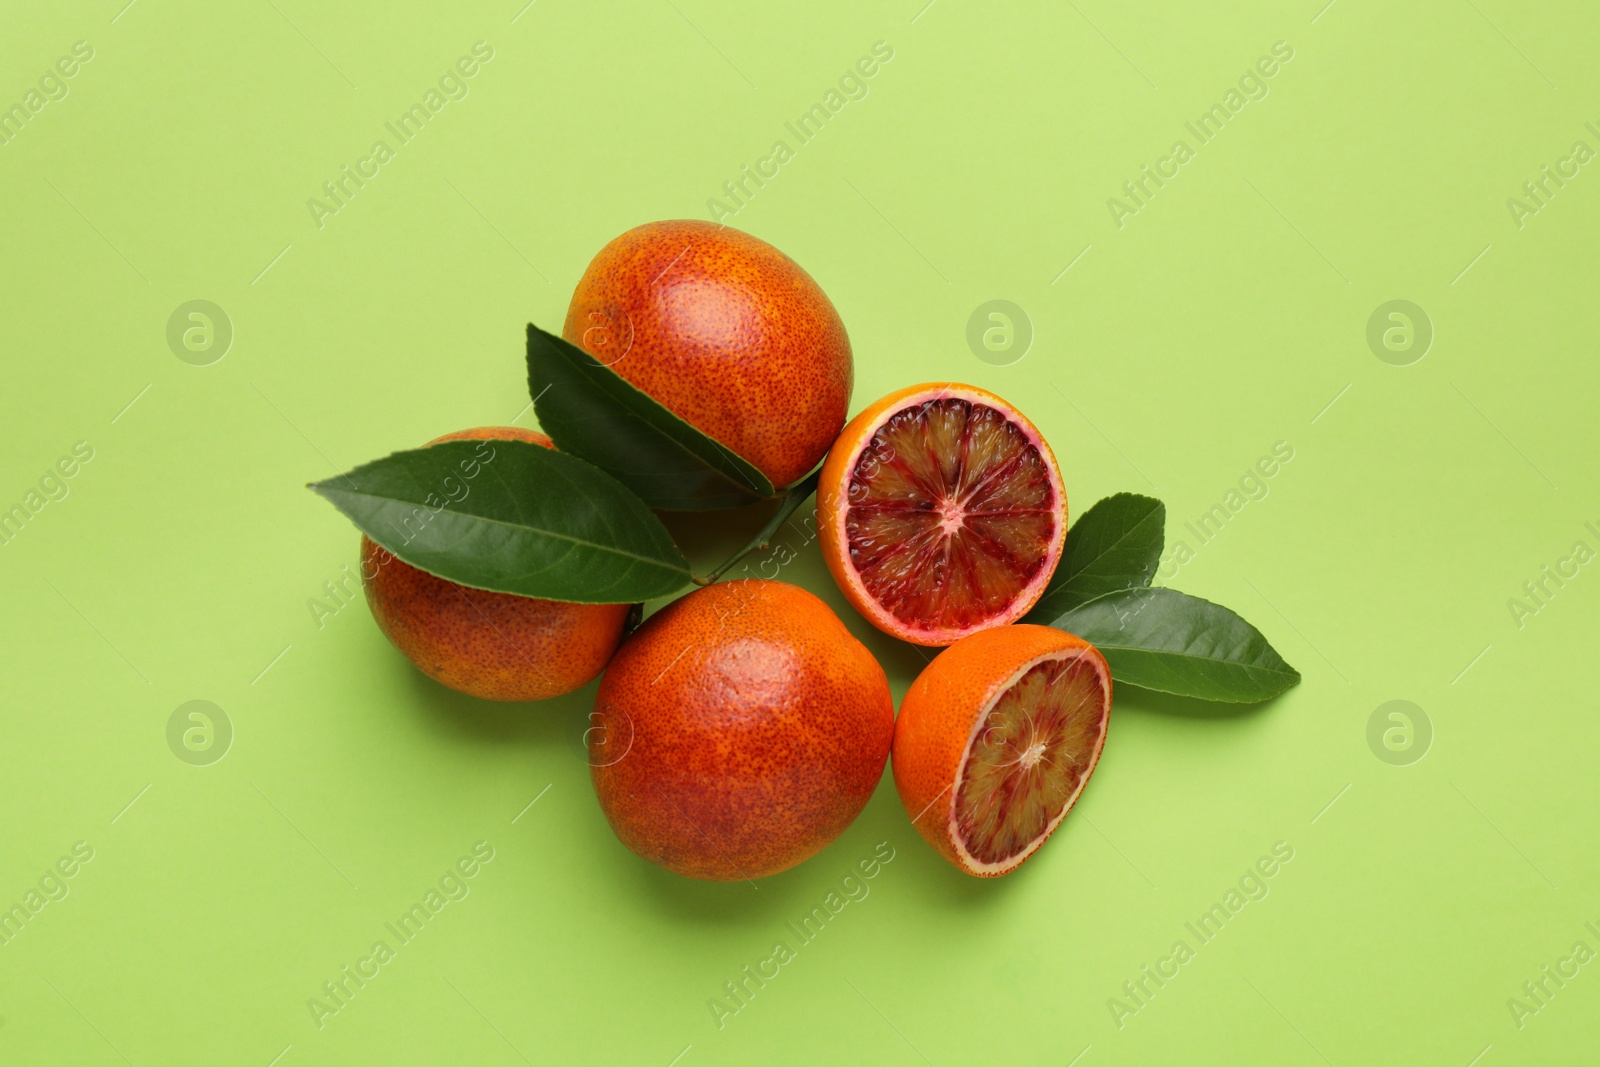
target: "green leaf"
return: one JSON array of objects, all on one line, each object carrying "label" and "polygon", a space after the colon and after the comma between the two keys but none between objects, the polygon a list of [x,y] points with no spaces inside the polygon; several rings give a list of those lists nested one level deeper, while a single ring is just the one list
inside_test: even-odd
[{"label": "green leaf", "polygon": [[588,603],[633,603],[677,592],[692,580],[689,565],[654,512],[616,480],[583,460],[526,441],[448,441],[388,456],[311,486],[348,516],[372,540],[402,560],[442,578],[480,589],[564,601]]},{"label": "green leaf", "polygon": [[776,489],[758,469],[685,421],[585,351],[529,323],[527,333],[529,383],[540,425],[562,451],[583,458],[609,472],[654,508],[686,511],[731,508],[776,495]]},{"label": "green leaf", "polygon": [[1168,588],[1133,588],[1108,593],[1059,615],[1047,624],[1092,642],[1105,657],[1117,682],[1204,700],[1245,703],[1265,700],[1300,682],[1300,674],[1286,663],[1256,628],[1225,607]]},{"label": "green leaf", "polygon": [[1159,499],[1129,493],[1121,493],[1102,499],[1077,519],[1069,530],[1061,560],[1043,597],[1029,614],[1027,621],[1048,624],[1053,617],[1106,593],[1122,589],[1149,586],[1158,566],[1164,542],[1165,507]]}]

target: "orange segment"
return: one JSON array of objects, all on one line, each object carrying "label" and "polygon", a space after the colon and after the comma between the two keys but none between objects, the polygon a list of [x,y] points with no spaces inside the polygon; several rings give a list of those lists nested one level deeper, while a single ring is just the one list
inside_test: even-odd
[{"label": "orange segment", "polygon": [[1006,401],[979,388],[951,383],[933,383],[890,394],[860,414],[845,429],[824,466],[819,487],[819,517],[825,559],[853,606],[883,631],[926,646],[948,644],[980,629],[1012,622],[1027,612],[1041,595],[1060,556],[1067,524],[1065,491],[1052,453],[1035,427]]},{"label": "orange segment", "polygon": [[894,733],[893,766],[897,789],[920,834],[954,865],[970,874],[992,877],[1012,871],[1043,844],[1077,799],[1093,771],[1105,742],[1111,698],[1111,679],[1103,657],[1086,641],[1050,628],[1024,624],[982,631],[946,649],[915,679],[902,704]]}]

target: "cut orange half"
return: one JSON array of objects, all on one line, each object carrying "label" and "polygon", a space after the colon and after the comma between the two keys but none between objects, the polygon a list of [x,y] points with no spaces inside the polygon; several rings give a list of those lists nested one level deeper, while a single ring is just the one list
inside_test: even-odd
[{"label": "cut orange half", "polygon": [[845,427],[822,468],[818,490],[818,530],[827,566],[852,605],[879,629],[905,641],[932,646],[948,645],[974,632],[1020,619],[1043,594],[1061,554],[1067,527],[1067,499],[1054,455],[1035,426],[1009,403],[984,389],[955,383],[930,383],[896,391],[867,408]]},{"label": "cut orange half", "polygon": [[940,653],[913,682],[899,709],[892,749],[893,777],[902,802],[920,834],[950,862],[970,875],[993,878],[1013,871],[1043,844],[1075,803],[1096,766],[1106,738],[1113,689],[1105,659],[1092,645],[1073,635],[1047,627],[1022,624],[975,633]]}]

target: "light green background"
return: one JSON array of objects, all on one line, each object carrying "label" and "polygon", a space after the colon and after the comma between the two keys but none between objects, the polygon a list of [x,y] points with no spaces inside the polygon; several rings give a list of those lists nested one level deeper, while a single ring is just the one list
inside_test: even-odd
[{"label": "light green background", "polygon": [[[18,503],[78,440],[95,455],[1,552],[0,906],[10,908],[79,840],[95,855],[0,953],[0,1062],[26,1064],[995,1063],[1550,1064],[1594,1054],[1600,965],[1591,962],[1519,1026],[1506,1002],[1600,927],[1595,641],[1600,568],[1590,563],[1519,626],[1506,603],[1581,540],[1600,550],[1593,308],[1600,178],[1590,162],[1519,228],[1505,202],[1600,126],[1595,13],[1579,3],[1225,4],[815,3],[778,8],[703,0],[367,5],[105,1],[6,5],[0,24],[0,106],[19,100],[78,39],[95,55],[0,153],[1,506]],[[356,532],[303,483],[462,426],[530,419],[521,357],[524,322],[559,328],[572,284],[605,240],[651,218],[692,217],[782,138],[796,155],[731,221],[790,253],[836,301],[856,348],[855,408],[918,379],[966,379],[1017,401],[1052,440],[1077,511],[1119,489],[1159,494],[1194,554],[1171,583],[1245,613],[1306,677],[1268,706],[1222,709],[1123,690],[1093,787],[1047,848],[1016,876],[982,883],[947,868],[911,830],[887,778],[862,818],[813,862],[752,887],[678,880],[625,852],[605,826],[575,747],[593,687],[545,705],[486,706],[432,685],[386,645],[360,599],[317,623],[307,603],[356,562]],[[306,1004],[479,840],[495,858],[321,1030]],[[305,204],[480,39],[494,58],[321,229]],[[720,1030],[706,1004],[883,841],[895,854],[870,887]],[[1106,205],[1280,40],[1294,58],[1120,230]],[[1368,315],[1396,297],[1424,307],[1437,335],[1420,363],[1391,367],[1366,347]],[[237,335],[221,362],[192,367],[167,349],[168,315],[193,298],[223,306]],[[995,367],[967,348],[968,315],[997,297],[1024,307],[1036,333],[1025,359]],[[187,766],[166,745],[168,716],[195,698],[221,705],[236,733],[220,763]],[[1367,747],[1368,716],[1393,698],[1424,708],[1436,735],[1421,762],[1393,767]],[[827,598],[886,665],[898,700],[923,656],[872,632],[843,604],[810,544],[781,573]],[[1295,457],[1203,548],[1184,530],[1280,440]],[[784,130],[881,39],[895,54],[809,145]],[[1206,946],[1185,930],[1280,840],[1294,857]],[[1107,1001],[1182,938],[1196,956],[1120,1028]],[[701,559],[737,532],[688,521]]]}]

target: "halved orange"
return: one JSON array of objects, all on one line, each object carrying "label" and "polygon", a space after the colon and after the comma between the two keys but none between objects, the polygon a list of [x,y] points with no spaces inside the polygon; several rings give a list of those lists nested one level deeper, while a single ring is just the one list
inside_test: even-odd
[{"label": "halved orange", "polygon": [[1043,844],[1075,803],[1096,766],[1106,739],[1112,692],[1110,672],[1100,652],[1081,638],[1049,627],[1021,624],[975,633],[941,652],[913,682],[900,707],[892,747],[893,777],[902,802],[920,834],[951,863],[970,875],[993,878],[1013,871]]},{"label": "halved orange", "polygon": [[1036,427],[1009,403],[987,390],[957,383],[928,383],[893,392],[861,412],[844,429],[823,465],[818,488],[818,529],[825,560],[842,591],[860,613],[885,633],[920,645],[946,646],[974,632],[1020,619],[1043,594],[1061,554],[1068,524],[1066,492],[1053,454]]}]

